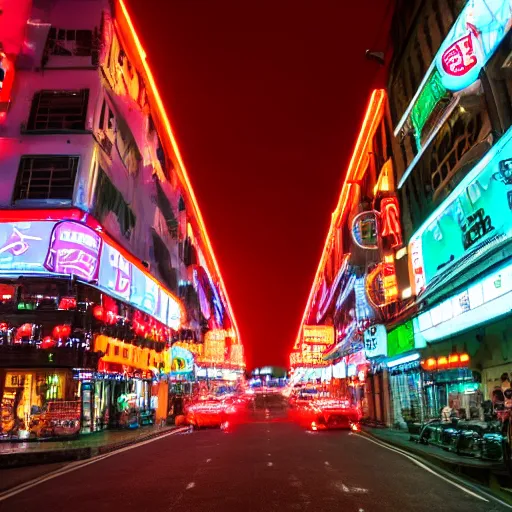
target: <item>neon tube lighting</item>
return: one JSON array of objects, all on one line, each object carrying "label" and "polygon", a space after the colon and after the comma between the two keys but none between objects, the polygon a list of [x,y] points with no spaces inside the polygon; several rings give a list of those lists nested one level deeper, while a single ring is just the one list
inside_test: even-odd
[{"label": "neon tube lighting", "polygon": [[416,92],[403,115],[394,130],[395,137],[397,137],[400,131],[407,120],[428,79],[433,71],[435,66],[435,58],[434,58],[423,78]]},{"label": "neon tube lighting", "polygon": [[165,128],[175,156],[179,164],[186,191],[190,198],[198,225],[200,229],[200,233],[212,262],[221,288],[229,310],[231,320],[237,336],[238,343],[240,343],[240,335],[234,314],[218,264],[216,260],[212,245],[207,233],[203,218],[182,158],[173,131],[157,86],[147,60],[147,56],[136,31],[128,11],[123,0],[118,0],[120,6],[124,17],[129,29],[145,73],[162,122]]},{"label": "neon tube lighting", "polygon": [[402,364],[406,364],[407,363],[416,361],[420,359],[420,354],[418,353],[415,353],[390,361],[386,364],[388,368],[392,368]]},{"label": "neon tube lighting", "polygon": [[456,97],[452,102],[452,105],[446,110],[441,119],[437,123],[435,128],[425,142],[421,147],[408,167],[400,179],[397,188],[400,189],[403,185],[417,164],[424,153],[448,118],[453,112],[460,100],[460,97]]},{"label": "neon tube lighting", "polygon": [[316,291],[319,283],[322,270],[324,268],[334,236],[334,232],[343,217],[344,212],[348,199],[351,183],[348,181],[357,181],[359,175],[358,171],[363,174],[366,169],[359,170],[359,167],[369,142],[382,118],[384,111],[384,104],[386,97],[386,92],[382,89],[375,89],[372,93],[369,101],[363,122],[354,149],[336,208],[332,215],[331,222],[322,252],[319,264],[317,268],[313,283],[302,318],[294,347],[299,347],[302,327],[305,323]]}]

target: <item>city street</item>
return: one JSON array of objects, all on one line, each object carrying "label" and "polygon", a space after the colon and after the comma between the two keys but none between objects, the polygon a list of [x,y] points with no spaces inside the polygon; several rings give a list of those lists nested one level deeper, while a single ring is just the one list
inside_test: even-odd
[{"label": "city street", "polygon": [[226,432],[219,430],[202,430],[189,434],[172,435],[113,455],[103,460],[88,461],[80,468],[58,476],[0,501],[0,510],[60,510],[65,503],[74,511],[132,510],[147,511],[179,510],[183,512],[274,511],[431,511],[469,511],[485,512],[507,510],[498,504],[479,498],[476,491],[457,487],[400,455],[376,444],[361,435],[342,431],[309,433],[286,421],[278,407],[258,407],[252,422],[237,426]]}]

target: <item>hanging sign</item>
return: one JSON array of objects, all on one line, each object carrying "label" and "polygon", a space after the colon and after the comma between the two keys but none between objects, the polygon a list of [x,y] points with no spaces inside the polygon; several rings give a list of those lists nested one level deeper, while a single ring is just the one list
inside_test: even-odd
[{"label": "hanging sign", "polygon": [[378,249],[378,212],[372,210],[360,213],[355,216],[352,221],[352,237],[355,243],[361,248],[366,249],[374,250]]},{"label": "hanging sign", "polygon": [[381,356],[387,356],[387,334],[386,327],[380,324],[378,325],[374,325],[368,328],[364,333],[364,347],[366,358],[373,358]]},{"label": "hanging sign", "polygon": [[464,89],[476,81],[482,68],[487,62],[510,29],[512,17],[512,0],[469,0],[441,45],[435,59],[435,63],[443,85],[447,90],[456,91]]}]

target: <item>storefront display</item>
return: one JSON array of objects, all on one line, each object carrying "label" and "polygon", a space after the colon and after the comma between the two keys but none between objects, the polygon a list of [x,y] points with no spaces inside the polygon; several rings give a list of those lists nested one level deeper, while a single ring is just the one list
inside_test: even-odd
[{"label": "storefront display", "polygon": [[0,374],[3,379],[3,390],[0,403],[1,414],[0,431],[0,436],[10,438],[43,438],[76,435],[80,429],[81,409],[77,394],[77,389],[67,371],[57,370],[8,370]]},{"label": "storefront display", "polygon": [[410,424],[421,423],[425,418],[422,392],[423,386],[421,369],[418,361],[393,366],[389,371],[389,376],[391,411],[391,423],[394,428],[403,429],[408,429]]}]

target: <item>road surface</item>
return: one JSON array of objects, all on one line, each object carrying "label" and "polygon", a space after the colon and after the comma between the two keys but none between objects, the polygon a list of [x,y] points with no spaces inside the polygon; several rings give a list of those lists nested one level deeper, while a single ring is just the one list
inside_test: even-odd
[{"label": "road surface", "polygon": [[189,512],[297,512],[301,511],[322,512],[422,511],[478,512],[503,511],[508,509],[490,500],[484,502],[473,489],[464,490],[429,472],[405,457],[381,446],[362,436],[344,431],[309,433],[273,414],[269,421],[268,410],[255,416],[256,421],[238,426],[231,431],[203,430],[188,434],[171,435],[114,454],[104,459],[85,461],[85,466],[65,466],[72,470],[14,495],[0,498],[0,511],[44,511],[69,510],[75,512],[129,511],[148,512],[172,511]]}]

